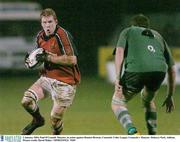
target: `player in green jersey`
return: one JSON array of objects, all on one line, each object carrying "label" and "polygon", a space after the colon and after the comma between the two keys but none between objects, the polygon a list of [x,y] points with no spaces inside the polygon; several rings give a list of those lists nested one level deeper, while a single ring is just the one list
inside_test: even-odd
[{"label": "player in green jersey", "polygon": [[[152,135],[156,134],[157,120],[157,116],[156,107],[154,101],[154,97],[165,77],[166,71],[168,75],[168,84],[167,95],[165,100],[162,106],[166,106],[166,112],[170,113],[174,108],[173,94],[175,89],[175,75],[174,62],[168,46],[166,42],[160,34],[156,31],[149,28],[149,20],[145,15],[139,14],[132,18],[132,25],[121,32],[118,40],[117,45],[115,52],[115,62],[116,74],[115,89],[114,94],[112,100],[112,109],[114,113],[118,120],[127,131],[129,135],[137,134],[138,132],[132,121],[127,108],[127,102],[133,98],[136,94],[142,91],[141,93],[143,105],[145,109],[145,119],[148,131],[148,134]],[[122,68],[124,64],[124,72],[122,75]]]}]

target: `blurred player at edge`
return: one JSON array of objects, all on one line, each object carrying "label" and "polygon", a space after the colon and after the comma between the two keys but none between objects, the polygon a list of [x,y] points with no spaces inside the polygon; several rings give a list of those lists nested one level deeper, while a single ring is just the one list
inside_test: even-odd
[{"label": "blurred player at edge", "polygon": [[76,90],[76,86],[80,80],[80,74],[77,63],[77,51],[73,42],[70,33],[58,25],[58,20],[55,11],[49,8],[44,9],[40,15],[41,23],[43,30],[38,33],[37,38],[37,48],[42,48],[46,50],[46,54],[40,55],[37,56],[37,60],[44,62],[44,68],[39,79],[25,92],[22,101],[22,105],[28,113],[30,113],[33,118],[32,122],[23,129],[21,133],[23,135],[28,135],[32,133],[36,128],[43,126],[45,122],[39,111],[39,108],[37,102],[43,99],[49,94],[51,95],[53,101],[53,105],[52,109],[51,114],[52,134],[58,135],[62,132],[63,128],[63,115],[67,108],[72,104],[75,94]]},{"label": "blurred player at edge", "polygon": [[[138,132],[132,121],[129,113],[127,107],[127,102],[133,98],[137,93],[141,92],[142,101],[145,109],[145,119],[149,135],[155,135],[157,131],[156,129],[157,125],[157,116],[156,107],[154,102],[154,98],[158,89],[163,81],[165,77],[166,71],[168,74],[168,84],[167,95],[164,102],[162,106],[166,105],[166,112],[169,113],[174,109],[173,95],[175,90],[175,75],[174,62],[170,53],[169,48],[166,42],[160,34],[156,31],[149,28],[149,19],[145,16],[140,14],[133,17],[131,21],[131,26],[125,29],[121,32],[114,52],[115,54],[115,62],[116,74],[115,89],[114,94],[112,100],[112,109],[116,117],[123,127],[127,130],[127,134],[131,135],[138,134]],[[124,63],[125,70],[121,78],[121,70]]]}]

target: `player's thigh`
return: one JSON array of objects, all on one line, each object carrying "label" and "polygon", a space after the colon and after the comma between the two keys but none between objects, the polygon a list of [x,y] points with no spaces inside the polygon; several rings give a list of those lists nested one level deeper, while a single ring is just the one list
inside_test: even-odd
[{"label": "player's thigh", "polygon": [[45,97],[44,92],[44,90],[41,84],[41,79],[39,79],[26,91],[28,91],[34,94],[37,98],[37,100],[40,100],[44,98]]},{"label": "player's thigh", "polygon": [[54,102],[54,104],[55,104],[61,107],[69,107],[73,102],[75,96],[76,90],[76,86],[74,85],[69,85],[69,84],[58,81],[57,81],[53,83],[52,88],[53,88],[51,94],[52,94],[52,98]]},{"label": "player's thigh", "polygon": [[143,77],[147,79],[143,80],[146,82],[144,83],[146,88],[146,92],[148,92],[148,94],[152,94],[152,93],[157,91],[160,87],[164,79],[166,74],[163,72],[149,72],[151,73],[146,73],[146,77]]},{"label": "player's thigh", "polygon": [[123,76],[122,75],[121,84],[123,87],[123,93],[127,101],[131,99],[134,96],[141,91],[144,86],[142,82],[142,77],[141,73],[129,72],[125,72]]}]

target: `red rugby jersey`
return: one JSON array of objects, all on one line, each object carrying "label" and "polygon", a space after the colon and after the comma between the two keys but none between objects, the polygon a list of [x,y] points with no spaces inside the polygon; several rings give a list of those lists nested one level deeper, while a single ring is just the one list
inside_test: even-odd
[{"label": "red rugby jersey", "polygon": [[[72,36],[66,30],[59,26],[57,26],[55,31],[53,35],[47,36],[46,36],[44,31],[43,30],[39,32],[39,33],[37,36],[37,47],[39,48],[43,48],[47,51],[59,55],[57,56],[64,55],[73,55],[77,56],[77,51],[75,46],[72,40]],[[44,64],[44,68],[43,75],[47,77],[55,79],[69,84],[76,84],[80,82],[80,72],[78,66],[78,65],[69,66],[65,65],[61,65],[48,62],[45,62]]]}]

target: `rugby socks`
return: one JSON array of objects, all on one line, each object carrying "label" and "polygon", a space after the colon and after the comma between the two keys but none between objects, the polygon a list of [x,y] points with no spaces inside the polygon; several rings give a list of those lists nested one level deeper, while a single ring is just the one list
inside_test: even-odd
[{"label": "rugby socks", "polygon": [[62,121],[59,125],[59,126],[54,127],[56,126],[52,126],[53,131],[52,134],[55,135],[60,135],[63,130],[63,123]]},{"label": "rugby socks", "polygon": [[45,123],[45,122],[44,118],[40,115],[39,111],[39,107],[37,110],[33,112],[28,112],[32,115],[33,119],[27,126],[24,126],[26,127],[22,130],[21,135],[29,135],[33,133],[33,131],[39,127],[43,126]]},{"label": "rugby socks", "polygon": [[157,130],[157,112],[146,111],[145,114],[145,118],[148,131],[148,134],[151,135],[155,135]]},{"label": "rugby socks", "polygon": [[130,116],[128,112],[127,108],[123,107],[122,109],[122,107],[118,109],[114,112],[118,120],[127,131],[128,133],[128,135],[132,135],[136,133],[137,133],[137,131],[133,124]]}]

